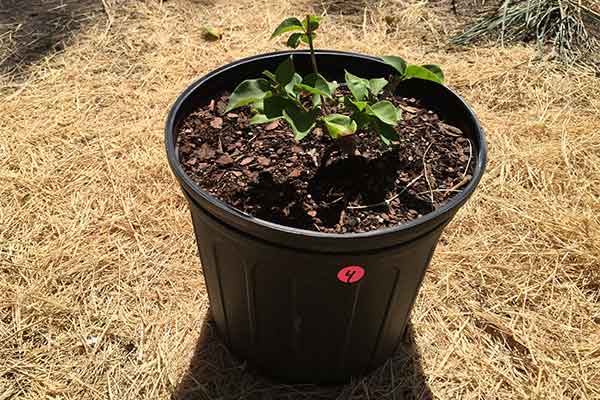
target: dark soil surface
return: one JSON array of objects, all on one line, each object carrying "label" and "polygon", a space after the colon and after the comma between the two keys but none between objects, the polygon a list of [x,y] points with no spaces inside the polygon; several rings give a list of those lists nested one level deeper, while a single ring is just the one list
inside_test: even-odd
[{"label": "dark soil surface", "polygon": [[400,137],[399,142],[388,148],[374,132],[359,132],[355,134],[356,151],[351,156],[339,150],[332,139],[320,128],[315,128],[312,133],[300,142],[296,142],[290,128],[282,121],[261,125],[249,125],[252,114],[247,107],[222,115],[229,96],[224,94],[187,117],[179,127],[178,144],[180,159],[185,171],[201,188],[238,209],[262,219],[288,226],[329,233],[364,232],[398,225],[417,218],[444,204],[471,179],[473,165],[471,144],[459,129],[443,123],[435,113],[425,109],[414,99],[393,97],[388,99],[403,110],[403,119],[396,128]]}]

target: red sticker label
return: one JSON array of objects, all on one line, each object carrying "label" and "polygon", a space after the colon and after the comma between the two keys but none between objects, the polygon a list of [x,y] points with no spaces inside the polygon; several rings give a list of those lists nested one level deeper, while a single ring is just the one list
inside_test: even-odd
[{"label": "red sticker label", "polygon": [[348,266],[343,268],[338,272],[337,277],[341,282],[350,284],[358,281],[362,279],[365,274],[365,270],[359,266]]}]

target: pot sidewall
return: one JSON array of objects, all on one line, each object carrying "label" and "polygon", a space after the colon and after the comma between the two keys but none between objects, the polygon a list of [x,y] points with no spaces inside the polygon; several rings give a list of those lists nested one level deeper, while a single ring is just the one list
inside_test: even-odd
[{"label": "pot sidewall", "polygon": [[[289,382],[318,383],[342,382],[371,370],[392,355],[404,335],[412,307],[442,231],[474,191],[485,169],[487,150],[483,131],[472,110],[460,97],[446,87],[427,81],[411,80],[399,88],[401,94],[419,98],[440,113],[442,118],[465,131],[473,143],[474,176],[464,190],[435,211],[406,224],[370,232],[349,234],[327,234],[282,226],[250,216],[222,202],[201,189],[187,176],[180,165],[176,145],[176,134],[179,123],[191,112],[224,90],[232,90],[242,80],[259,76],[263,69],[271,69],[292,53],[297,69],[303,73],[310,68],[309,52],[303,51],[270,53],[248,58],[224,66],[197,80],[177,99],[166,121],[166,145],[169,162],[189,205],[213,316],[224,341],[235,354],[266,374]],[[392,73],[390,68],[375,57],[335,51],[318,51],[319,70],[329,79],[340,79],[345,68],[358,75],[370,78]],[[342,282],[339,277],[347,267],[360,267],[365,274],[358,282]]]}]

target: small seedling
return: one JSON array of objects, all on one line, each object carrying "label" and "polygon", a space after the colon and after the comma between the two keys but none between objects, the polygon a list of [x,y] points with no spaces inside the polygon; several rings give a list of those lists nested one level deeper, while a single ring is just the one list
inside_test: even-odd
[{"label": "small seedling", "polygon": [[[250,106],[255,114],[251,120],[252,124],[260,124],[282,119],[288,123],[298,141],[303,139],[318,125],[324,126],[330,137],[339,142],[346,142],[340,148],[353,149],[346,144],[354,140],[353,134],[360,130],[370,130],[377,133],[385,144],[389,145],[399,138],[395,129],[402,116],[401,111],[388,100],[395,91],[400,82],[407,79],[418,78],[443,83],[444,75],[437,65],[417,65],[407,64],[402,58],[394,56],[386,56],[381,59],[396,71],[389,79],[381,78],[365,79],[345,70],[345,84],[351,95],[335,95],[339,85],[334,81],[329,81],[319,73],[313,43],[320,20],[318,16],[308,15],[302,21],[297,18],[287,18],[274,30],[271,39],[286,33],[291,33],[287,40],[287,45],[292,48],[297,48],[301,42],[309,45],[313,72],[303,77],[296,72],[292,56],[288,57],[273,71],[263,71],[263,77],[244,81],[238,85],[231,95],[226,112],[242,106]],[[328,113],[330,106],[336,106],[337,113]]]}]

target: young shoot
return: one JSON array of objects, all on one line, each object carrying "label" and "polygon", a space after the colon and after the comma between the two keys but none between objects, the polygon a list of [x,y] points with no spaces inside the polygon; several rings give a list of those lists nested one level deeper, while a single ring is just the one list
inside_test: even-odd
[{"label": "young shoot", "polygon": [[275,30],[271,36],[271,40],[287,32],[294,32],[288,37],[287,46],[291,48],[296,49],[301,42],[308,44],[310,51],[313,70],[314,73],[318,74],[318,70],[314,48],[313,41],[316,36],[315,30],[319,27],[320,17],[312,15],[308,15],[301,21],[295,17],[285,19]]},{"label": "young shoot", "polygon": [[[287,40],[287,45],[292,48],[297,48],[301,42],[309,45],[313,72],[303,76],[296,72],[292,56],[285,57],[274,71],[263,71],[263,77],[243,81],[235,89],[230,97],[226,112],[244,106],[250,106],[255,113],[250,122],[254,124],[262,124],[282,119],[289,125],[298,141],[302,140],[318,125],[322,126],[339,147],[347,152],[354,151],[354,134],[360,130],[369,130],[377,133],[385,144],[390,145],[399,138],[395,129],[402,117],[401,112],[390,100],[400,82],[407,79],[418,78],[443,83],[444,76],[440,68],[434,65],[417,65],[407,64],[402,58],[394,56],[381,57],[383,61],[394,68],[397,73],[388,80],[382,77],[366,79],[345,71],[345,83],[350,95],[334,97],[339,85],[334,81],[330,82],[319,73],[313,43],[320,20],[318,16],[307,15],[305,19],[287,18],[276,28],[270,38],[274,38],[286,33],[291,33]],[[335,102],[336,113],[329,113],[327,103]]]},{"label": "young shoot", "polygon": [[439,66],[431,64],[419,65],[411,64],[407,64],[405,60],[397,56],[383,56],[381,59],[396,70],[397,74],[392,78],[388,88],[391,93],[395,92],[398,85],[401,81],[413,78],[417,78],[425,80],[429,80],[440,84],[444,84],[444,74]]}]

